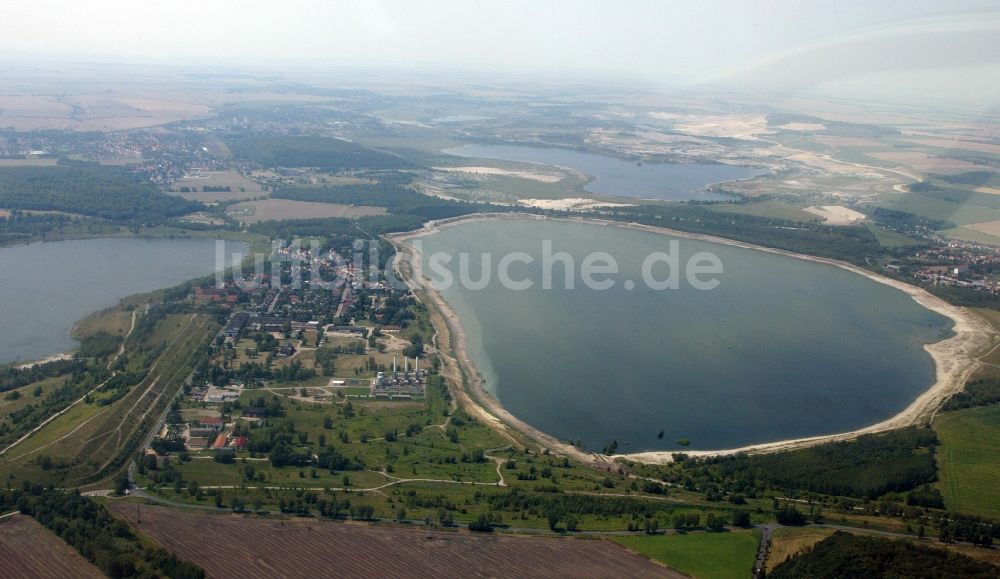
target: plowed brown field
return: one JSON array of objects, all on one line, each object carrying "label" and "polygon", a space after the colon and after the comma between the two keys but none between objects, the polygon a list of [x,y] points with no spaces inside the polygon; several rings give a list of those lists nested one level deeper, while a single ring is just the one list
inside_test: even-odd
[{"label": "plowed brown field", "polygon": [[0,520],[0,578],[45,579],[60,577],[89,578],[100,578],[105,577],[100,571],[60,538],[30,517],[19,514]]},{"label": "plowed brown field", "polygon": [[212,578],[246,578],[397,577],[685,577],[609,542],[597,540],[471,535],[467,533],[439,532],[312,520],[279,520],[176,510],[145,506],[141,510],[141,523],[136,524],[136,509],[129,505],[114,504],[109,507],[118,515],[184,559],[202,566]]}]

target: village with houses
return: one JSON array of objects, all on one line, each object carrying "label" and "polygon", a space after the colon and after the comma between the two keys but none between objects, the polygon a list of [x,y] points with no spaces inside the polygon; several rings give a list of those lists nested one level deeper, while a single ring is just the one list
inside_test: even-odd
[{"label": "village with houses", "polygon": [[938,244],[919,248],[903,258],[890,261],[885,267],[886,272],[894,276],[916,279],[919,284],[933,287],[953,287],[974,290],[990,296],[1000,295],[1000,251],[995,247],[987,245],[957,240],[942,241]]},{"label": "village with houses", "polygon": [[[226,462],[248,450],[266,457],[268,445],[254,444],[256,431],[271,433],[270,426],[283,417],[285,404],[306,404],[342,408],[375,400],[385,404],[423,402],[437,362],[429,345],[432,329],[425,309],[408,290],[394,289],[386,283],[364,279],[361,264],[355,265],[332,247],[313,255],[309,250],[280,247],[271,254],[273,269],[250,280],[227,278],[226,282],[193,286],[190,297],[194,307],[214,314],[222,326],[209,347],[207,359],[193,373],[147,452],[161,462],[172,452],[204,453]],[[312,268],[338,283],[325,286],[291,281]]]}]

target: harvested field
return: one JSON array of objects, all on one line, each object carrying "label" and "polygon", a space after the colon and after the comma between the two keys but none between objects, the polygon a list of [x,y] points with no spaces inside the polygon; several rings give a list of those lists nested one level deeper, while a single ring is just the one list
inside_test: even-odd
[{"label": "harvested field", "polygon": [[58,159],[52,158],[26,158],[24,159],[0,159],[0,167],[27,166],[56,166]]},{"label": "harvested field", "polygon": [[806,551],[833,533],[831,529],[805,528],[778,528],[772,537],[766,562],[766,569],[768,573],[789,558]]},{"label": "harvested field", "polygon": [[[268,195],[259,184],[234,171],[213,171],[195,173],[187,175],[170,186],[168,193],[187,199],[205,203],[214,203],[222,201],[244,200]],[[205,187],[213,188],[228,187],[231,191],[204,191]],[[187,187],[191,191],[181,191],[181,187]]]},{"label": "harvested field", "polygon": [[41,129],[58,129],[84,131],[119,131],[161,125],[177,121],[208,116],[212,110],[207,106],[195,103],[185,96],[167,100],[159,92],[154,95],[140,93],[116,94],[102,93],[92,94],[78,94],[66,96],[42,95],[0,95],[0,126],[9,127],[22,131]]},{"label": "harvested field", "polygon": [[[465,533],[392,528],[311,520],[284,521],[228,515],[180,511],[159,507],[143,507],[138,525],[134,506],[119,503],[110,505],[113,512],[184,559],[202,566],[209,576],[220,578],[330,577],[373,576],[398,577],[524,577],[681,577],[683,576],[609,542],[593,540],[475,535]],[[206,540],[206,537],[228,538],[233,540]]]},{"label": "harvested field", "polygon": [[996,155],[1000,154],[1000,145],[982,142],[956,139],[936,138],[923,138],[921,139],[912,139],[912,142],[927,146],[948,149],[957,149],[971,151]]},{"label": "harvested field", "polygon": [[994,221],[989,221],[967,224],[964,226],[970,229],[991,235],[1000,236],[1000,220],[992,220]]},{"label": "harvested field", "polygon": [[105,577],[100,571],[60,538],[30,517],[19,514],[0,520],[0,578],[42,578],[59,577],[96,578]]},{"label": "harvested field", "polygon": [[866,152],[866,156],[882,161],[897,164],[921,173],[953,174],[970,171],[982,170],[983,166],[959,159],[936,156],[918,151],[886,151],[884,152]]},{"label": "harvested field", "polygon": [[386,208],[366,206],[358,206],[279,199],[268,199],[256,201],[238,203],[228,207],[227,214],[239,221],[246,223],[253,223],[270,220],[285,220],[344,217],[349,218],[386,214]]}]

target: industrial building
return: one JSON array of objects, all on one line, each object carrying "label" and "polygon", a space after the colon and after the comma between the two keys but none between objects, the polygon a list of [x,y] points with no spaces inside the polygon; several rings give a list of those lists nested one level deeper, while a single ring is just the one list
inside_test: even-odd
[{"label": "industrial building", "polygon": [[410,371],[408,358],[404,356],[404,368],[402,372],[397,371],[396,357],[394,356],[392,373],[378,372],[371,384],[371,395],[375,397],[398,398],[407,398],[425,394],[427,371],[419,368],[419,358],[414,358],[414,370]]}]

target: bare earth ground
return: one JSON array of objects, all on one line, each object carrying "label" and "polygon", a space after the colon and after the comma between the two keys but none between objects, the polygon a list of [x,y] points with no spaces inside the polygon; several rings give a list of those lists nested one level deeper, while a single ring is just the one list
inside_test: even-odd
[{"label": "bare earth ground", "polygon": [[253,223],[269,220],[280,220],[345,217],[351,218],[365,216],[386,214],[386,209],[381,207],[359,206],[297,201],[282,199],[268,199],[256,201],[238,203],[228,207],[227,213],[236,219],[244,223]]},{"label": "bare earth ground", "polygon": [[825,130],[826,126],[821,123],[791,122],[782,125],[774,126],[772,128],[791,131],[818,131]]},{"label": "bare earth ground", "polygon": [[101,578],[105,575],[56,535],[28,516],[17,514],[0,520],[0,579],[10,578],[27,579],[35,578],[44,579],[59,577],[90,578]]},{"label": "bare earth ground", "polygon": [[834,225],[851,225],[867,217],[862,213],[846,207],[829,205],[831,206],[816,206],[805,208],[805,211],[821,217],[827,224]]},{"label": "bare earth ground", "polygon": [[398,577],[685,577],[608,541],[594,540],[483,535],[404,528],[375,527],[370,525],[310,520],[284,520],[184,511],[152,506],[141,506],[141,523],[137,523],[135,506],[118,503],[109,506],[113,512],[182,558],[202,566],[210,577],[248,579],[253,578]]},{"label": "bare earth ground", "polygon": [[[676,131],[693,135],[712,137],[730,137],[751,140],[755,139],[758,135],[770,133],[766,115],[762,114],[736,114],[723,116],[711,115],[684,115],[675,120],[681,121],[673,127]],[[669,120],[666,115],[651,112],[651,116],[664,120]]]},{"label": "bare earth ground", "polygon": [[563,179],[565,174],[540,171],[525,171],[483,166],[462,166],[460,167],[432,167],[433,170],[443,171],[485,175],[497,175],[510,176],[533,180],[545,183],[554,183]]},{"label": "bare earth ground", "polygon": [[[842,268],[903,291],[924,307],[952,319],[954,336],[924,347],[935,361],[936,382],[899,414],[874,425],[849,432],[765,443],[730,449],[689,451],[684,454],[698,456],[774,452],[857,438],[862,435],[928,423],[943,403],[952,395],[962,390],[967,379],[979,366],[978,354],[996,345],[1000,337],[986,321],[965,308],[953,306],[918,287],[882,276],[841,261],[804,255],[740,242],[714,236],[694,234],[644,225],[583,218],[565,218],[571,221],[627,227],[677,237],[695,239],[783,255]],[[513,439],[512,429],[550,448],[596,466],[609,466],[609,457],[581,451],[523,422],[504,408],[498,400],[488,394],[466,351],[465,336],[457,316],[440,295],[426,283],[414,291],[430,306],[447,377],[451,383],[467,386],[456,388],[456,397],[468,411]],[[419,260],[408,240],[433,233],[444,227],[468,221],[504,218],[511,219],[542,218],[537,216],[481,214],[425,224],[424,230],[391,236],[391,241],[412,260]],[[656,451],[617,455],[613,457],[647,463],[663,463],[672,461],[673,451]],[[450,344],[451,353],[441,343]],[[408,270],[402,276],[408,278]]]},{"label": "bare earth ground", "polygon": [[619,207],[630,206],[631,204],[603,202],[585,198],[563,198],[559,199],[520,199],[519,203],[526,206],[554,210],[587,210],[600,207]]}]

